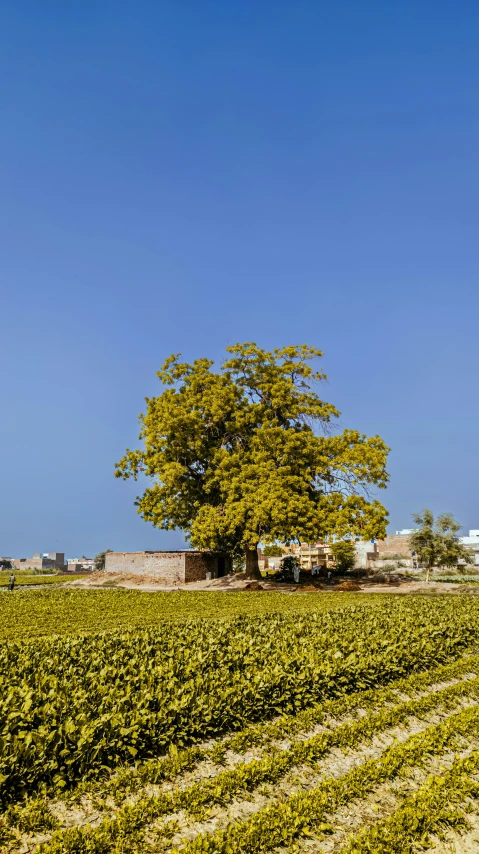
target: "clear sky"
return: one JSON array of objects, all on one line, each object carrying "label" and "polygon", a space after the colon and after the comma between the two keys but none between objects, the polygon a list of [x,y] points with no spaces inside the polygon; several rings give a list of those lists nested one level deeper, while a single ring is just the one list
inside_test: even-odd
[{"label": "clear sky", "polygon": [[144,397],[161,390],[154,374],[169,353],[220,358],[229,342],[253,340],[266,347],[305,342],[322,348],[329,381],[322,394],[342,410],[342,425],[381,435],[391,447],[389,489],[381,495],[390,512],[391,530],[410,526],[410,514],[425,507],[454,513],[465,528],[479,526],[478,373],[479,5],[470,2],[355,0],[127,0],[70,0],[4,0],[0,13],[0,253],[1,323],[0,366],[0,554],[28,556],[34,551],[64,550],[71,557],[108,548],[124,550],[180,547],[181,535],[156,531],[135,514],[136,484],[113,479],[114,462],[135,442]]}]

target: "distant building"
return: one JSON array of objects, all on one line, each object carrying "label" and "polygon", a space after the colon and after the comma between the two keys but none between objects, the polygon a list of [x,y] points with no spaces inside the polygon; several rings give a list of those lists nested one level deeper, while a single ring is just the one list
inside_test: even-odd
[{"label": "distant building", "polygon": [[155,580],[166,584],[183,583],[206,580],[208,575],[211,579],[227,575],[231,570],[231,559],[228,555],[218,552],[204,552],[192,550],[183,551],[152,551],[130,552],[107,552],[105,558],[105,573],[121,573],[127,575],[148,576]]},{"label": "distant building", "polygon": [[377,554],[378,558],[383,558],[397,556],[410,559],[411,557],[410,535],[413,533],[413,529],[404,529],[404,530],[388,536],[383,540],[376,541],[377,549]]},{"label": "distant building", "polygon": [[310,570],[313,566],[334,567],[335,559],[331,552],[331,544],[317,542],[314,544],[308,544],[304,543],[298,544],[292,544],[285,548],[285,554],[293,554],[298,560],[302,570]]},{"label": "distant building", "polygon": [[[410,537],[414,532],[415,529],[404,529],[393,535],[389,535],[383,540],[377,541],[378,558],[386,558],[395,556],[407,559],[411,559],[412,549],[410,542]],[[469,536],[458,537],[459,542],[470,549],[471,553],[471,564],[479,565],[479,529],[469,530]]]},{"label": "distant building", "polygon": [[469,531],[469,536],[460,537],[458,538],[460,543],[469,548],[471,552],[471,564],[479,565],[479,529],[474,529]]},{"label": "distant building", "polygon": [[88,570],[92,571],[94,568],[94,558],[80,557],[82,558],[76,558],[68,559],[66,567],[68,571],[84,571]]},{"label": "distant building", "polygon": [[[302,570],[308,571],[317,566],[327,569],[333,569],[335,565],[335,558],[332,552],[331,543],[317,542],[313,544],[300,543],[282,547],[284,555],[293,554],[298,560]],[[356,567],[361,568],[367,568],[370,561],[376,557],[376,544],[369,542],[355,541]],[[259,549],[259,561],[260,569],[279,569],[282,557],[265,557],[263,552]]]},{"label": "distant building", "polygon": [[51,552],[53,553],[36,553],[30,558],[15,558],[12,562],[14,567],[18,569],[64,569],[65,563],[65,553]]}]

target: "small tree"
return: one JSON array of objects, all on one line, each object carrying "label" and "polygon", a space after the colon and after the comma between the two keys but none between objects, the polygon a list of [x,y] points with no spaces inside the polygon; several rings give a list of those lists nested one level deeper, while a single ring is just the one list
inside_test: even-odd
[{"label": "small tree", "polygon": [[147,401],[146,415],[140,415],[142,449],[127,452],[116,468],[116,477],[137,478],[140,473],[151,479],[151,484],[136,501],[139,514],[158,528],[183,530],[194,548],[245,554],[247,577],[260,578],[257,549],[259,542],[313,542],[331,535],[381,538],[385,535],[387,512],[379,501],[370,499],[370,487],[385,488],[388,476],[385,468],[388,448],[378,435],[370,438],[352,429],[334,435],[330,424],[340,414],[336,408],[320,399],[313,385],[327,378],[309,365],[322,352],[306,345],[288,346],[268,352],[249,342],[226,348],[230,357],[215,371],[211,360],[201,358],[190,364],[180,362],[178,355],[169,356],[158,375],[166,390]]},{"label": "small tree", "polygon": [[338,572],[344,573],[353,568],[355,564],[356,557],[355,546],[354,542],[350,540],[338,540],[331,545],[331,551],[336,561],[336,568]]},{"label": "small tree", "polygon": [[0,562],[0,569],[5,570],[12,569],[12,565],[11,561],[5,559],[1,559]]},{"label": "small tree", "polygon": [[112,550],[108,549],[104,551],[97,554],[94,560],[94,570],[105,570],[105,562],[106,554],[112,552]]},{"label": "small tree", "polygon": [[449,512],[439,515],[435,522],[433,514],[428,508],[421,513],[413,515],[413,520],[418,527],[410,537],[410,545],[426,568],[426,582],[429,583],[431,573],[434,567],[446,566],[451,568],[458,565],[459,560],[464,560],[469,563],[471,559],[471,552],[458,541],[457,535],[461,526]]},{"label": "small tree", "polygon": [[283,549],[277,545],[268,545],[263,548],[263,553],[265,557],[282,557],[284,553]]}]

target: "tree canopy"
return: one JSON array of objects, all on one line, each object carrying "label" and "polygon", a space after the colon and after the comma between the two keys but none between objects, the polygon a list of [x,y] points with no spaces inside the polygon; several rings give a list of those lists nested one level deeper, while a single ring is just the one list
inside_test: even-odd
[{"label": "tree canopy", "polygon": [[426,581],[429,582],[431,572],[434,567],[440,567],[444,566],[450,568],[458,565],[459,560],[470,561],[472,556],[469,550],[458,541],[457,535],[461,526],[450,513],[443,513],[434,520],[434,515],[428,508],[419,513],[413,515],[414,522],[418,527],[410,537],[410,545],[412,550],[416,552],[420,560],[426,566]]},{"label": "tree canopy", "polygon": [[265,557],[279,557],[283,556],[284,552],[282,548],[276,544],[272,544],[270,545],[266,545],[263,549],[263,553]]},{"label": "tree canopy", "polygon": [[202,357],[191,364],[181,362],[179,354],[170,356],[157,375],[166,389],[158,396],[146,399],[146,412],[140,416],[142,449],[127,451],[115,470],[116,477],[136,479],[141,472],[152,481],[135,503],[143,519],[162,529],[182,529],[195,548],[210,550],[222,549],[231,553],[245,552],[248,575],[258,576],[257,543],[302,541],[311,542],[333,536],[385,537],[387,512],[380,502],[369,495],[370,487],[385,487],[388,477],[385,469],[388,449],[379,435],[371,438],[348,428],[334,435],[331,426],[341,413],[318,396],[315,386],[327,377],[310,364],[323,354],[317,349],[306,345],[288,346],[268,352],[251,342],[227,347],[228,357],[216,371],[212,361]]}]

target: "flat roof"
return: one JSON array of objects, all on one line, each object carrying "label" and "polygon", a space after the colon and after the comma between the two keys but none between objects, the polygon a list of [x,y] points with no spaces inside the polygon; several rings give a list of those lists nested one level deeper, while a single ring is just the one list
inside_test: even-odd
[{"label": "flat roof", "polygon": [[148,550],[129,552],[123,551],[109,552],[105,555],[112,554],[134,555],[136,554],[140,555],[151,554],[224,554],[223,552],[215,551],[198,550],[190,549],[184,550]]}]

